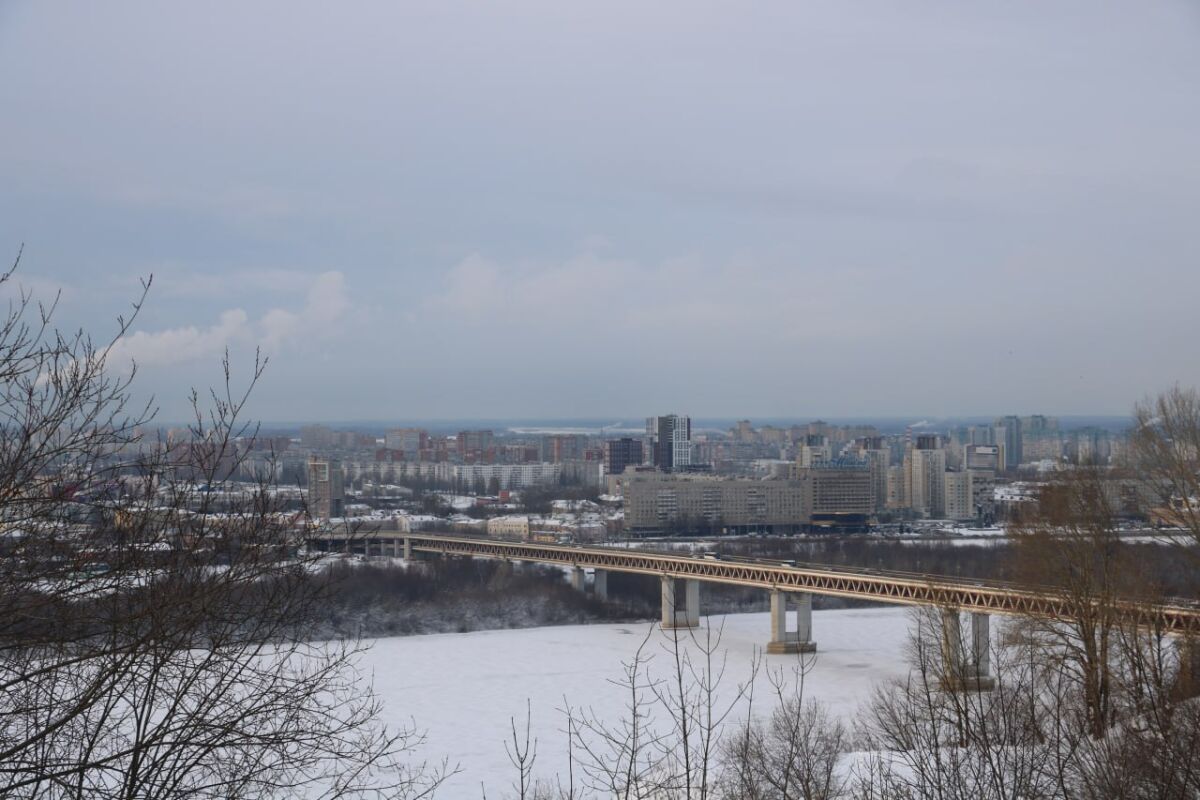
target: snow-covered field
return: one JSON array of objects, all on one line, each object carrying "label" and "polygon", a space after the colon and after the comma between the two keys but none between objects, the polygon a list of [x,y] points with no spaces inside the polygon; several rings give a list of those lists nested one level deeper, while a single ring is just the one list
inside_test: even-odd
[{"label": "snow-covered field", "polygon": [[[384,701],[386,719],[395,724],[414,722],[429,735],[421,756],[436,761],[445,757],[463,769],[438,795],[445,798],[480,797],[480,785],[485,783],[490,798],[507,794],[514,772],[503,749],[512,717],[524,724],[527,700],[531,705],[532,729],[538,741],[535,775],[550,779],[566,769],[563,703],[586,707],[615,721],[621,717],[624,694],[612,682],[622,677],[622,662],[630,660],[650,630],[651,674],[666,673],[665,634],[650,623],[585,625],[377,639],[361,665],[374,673],[375,686]],[[912,612],[903,608],[815,611],[812,624],[819,651],[806,681],[805,697],[819,699],[844,718],[852,716],[878,682],[907,674],[903,653]],[[768,638],[769,614],[755,613],[702,620],[702,625],[723,626],[722,649],[729,653],[723,691],[730,697],[748,676],[755,652],[763,649]],[[765,671],[759,671],[754,708],[764,711],[769,687]],[[767,668],[789,668],[796,663],[796,656],[764,656]]]}]

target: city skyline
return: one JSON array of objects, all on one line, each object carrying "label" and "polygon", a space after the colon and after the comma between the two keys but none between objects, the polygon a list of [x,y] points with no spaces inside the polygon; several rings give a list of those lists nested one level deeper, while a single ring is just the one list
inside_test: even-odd
[{"label": "city skyline", "polygon": [[[365,431],[409,427],[452,432],[465,428],[501,428],[513,435],[586,434],[619,437],[645,433],[645,417],[632,415],[619,419],[615,417],[512,418],[478,417],[417,418],[407,417],[356,420],[331,418],[283,420],[268,419],[255,422],[268,430],[294,429],[310,425]],[[896,434],[910,427],[915,433],[936,432],[950,426],[989,425],[1002,414],[955,415],[946,417],[881,415],[847,416],[813,414],[769,417],[744,415],[724,416],[693,415],[695,432],[726,432],[738,422],[749,421],[753,426],[788,427],[821,421],[834,425],[873,425]],[[1059,420],[1064,431],[1090,427],[1106,428],[1115,432],[1126,429],[1134,420],[1133,415],[1049,414]],[[173,427],[185,425],[183,420],[157,420],[158,427]]]}]

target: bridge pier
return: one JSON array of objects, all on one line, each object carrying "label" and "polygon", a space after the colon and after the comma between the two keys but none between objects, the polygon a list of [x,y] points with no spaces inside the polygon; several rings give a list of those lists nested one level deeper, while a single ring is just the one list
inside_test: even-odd
[{"label": "bridge pier", "polygon": [[608,571],[598,568],[594,570],[593,587],[593,593],[595,598],[599,600],[607,600],[608,595],[607,586],[607,579]]},{"label": "bridge pier", "polygon": [[404,537],[403,542],[403,558],[407,561],[411,562],[413,557],[412,542],[411,537]]},{"label": "bridge pier", "polygon": [[699,584],[698,580],[680,579],[669,576],[662,576],[661,605],[662,614],[661,627],[665,629],[699,627]]},{"label": "bridge pier", "polygon": [[[812,626],[812,595],[808,593],[790,593],[774,590],[770,592],[771,614],[771,639],[767,646],[767,654],[811,653],[816,651],[816,643],[811,640]],[[797,624],[795,630],[788,630],[788,608],[794,601],[797,617]]]},{"label": "bridge pier", "polygon": [[1174,645],[1176,649],[1178,667],[1172,693],[1175,700],[1186,700],[1200,695],[1200,639],[1190,636],[1180,636],[1175,639]]},{"label": "bridge pier", "polygon": [[579,567],[573,567],[569,576],[570,583],[573,588],[581,593],[586,592],[586,574],[583,568]]},{"label": "bridge pier", "polygon": [[941,612],[942,618],[942,647],[943,671],[941,681],[942,688],[947,691],[989,691],[995,688],[995,680],[990,671],[990,615],[981,613],[971,613],[971,634],[969,642],[963,639],[960,615],[957,608],[943,608]]}]

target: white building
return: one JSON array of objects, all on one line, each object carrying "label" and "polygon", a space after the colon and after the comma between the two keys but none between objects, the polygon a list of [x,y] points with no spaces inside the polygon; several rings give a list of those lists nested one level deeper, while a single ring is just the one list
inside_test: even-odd
[{"label": "white building", "polygon": [[946,468],[945,451],[941,449],[914,449],[911,453],[911,506],[916,511],[930,517],[941,518],[946,514],[946,487],[945,482]]},{"label": "white building", "polygon": [[945,517],[954,520],[966,520],[975,519],[979,512],[990,513],[994,505],[995,479],[994,472],[987,470],[967,470],[959,472],[948,472],[944,474],[945,496]]}]

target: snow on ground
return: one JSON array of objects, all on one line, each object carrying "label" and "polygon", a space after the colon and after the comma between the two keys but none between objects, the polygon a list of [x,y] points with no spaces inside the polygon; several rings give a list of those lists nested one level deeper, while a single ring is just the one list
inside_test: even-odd
[{"label": "snow on ground", "polygon": [[961,537],[932,539],[928,538],[899,538],[892,540],[908,546],[939,546],[962,547],[1002,547],[1008,545],[1011,541],[1006,537],[992,536],[994,537]]},{"label": "snow on ground", "polygon": [[[601,624],[377,639],[361,665],[374,673],[375,687],[385,705],[385,720],[398,726],[414,722],[429,736],[420,756],[435,762],[444,757],[463,768],[438,794],[441,798],[480,797],[480,783],[486,784],[489,798],[507,794],[514,772],[505,754],[504,741],[510,734],[510,718],[524,723],[527,699],[531,705],[532,729],[538,740],[535,775],[549,779],[567,770],[562,703],[587,707],[614,722],[621,717],[625,694],[611,682],[622,676],[622,661],[630,661],[648,631],[653,637],[647,651],[656,654],[649,670],[660,675],[667,671],[666,636],[655,623]],[[837,714],[849,719],[868,698],[875,683],[908,673],[903,654],[912,611],[891,607],[814,612],[813,627],[819,653],[806,680],[805,695],[828,705]],[[769,614],[754,613],[702,620],[702,625],[724,626],[722,644],[729,657],[722,693],[728,698],[737,693],[737,684],[747,678],[755,651],[763,649],[769,637]],[[764,669],[757,678],[755,708],[763,712],[770,687]],[[797,656],[765,656],[767,667],[791,669]]]}]

